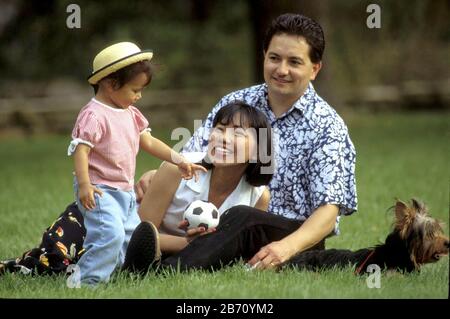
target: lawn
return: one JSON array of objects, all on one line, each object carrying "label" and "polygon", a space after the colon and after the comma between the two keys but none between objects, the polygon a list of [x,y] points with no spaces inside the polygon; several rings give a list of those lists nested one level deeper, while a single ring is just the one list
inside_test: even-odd
[{"label": "lawn", "polygon": [[[432,215],[445,222],[447,236],[449,219],[448,204],[449,185],[448,146],[449,132],[448,127],[449,113],[415,113],[411,114],[354,115],[343,117],[348,124],[357,152],[357,179],[359,207],[357,214],[341,219],[341,235],[327,240],[327,247],[354,249],[370,246],[382,242],[391,228],[392,212],[388,210],[397,198],[408,200],[413,197],[423,200],[427,204]],[[368,289],[365,276],[357,277],[352,274],[352,269],[327,271],[319,273],[288,270],[280,272],[246,272],[240,264],[215,273],[199,272],[168,274],[164,276],[149,274],[143,279],[116,273],[111,283],[94,289],[69,289],[64,276],[42,277],[28,277],[16,274],[10,274],[0,277],[0,298],[290,298],[447,298],[449,283],[449,261],[447,257],[437,263],[425,266],[421,272],[407,275],[396,273],[384,273],[381,278],[381,288]],[[0,215],[0,259],[16,256],[38,244],[42,232],[73,199],[72,188],[72,160],[65,155],[69,136],[38,136],[29,139],[17,138],[0,138]],[[139,154],[137,177],[147,169],[157,167],[159,162],[144,154]],[[170,136],[169,131],[161,130],[153,133],[162,138]]]}]

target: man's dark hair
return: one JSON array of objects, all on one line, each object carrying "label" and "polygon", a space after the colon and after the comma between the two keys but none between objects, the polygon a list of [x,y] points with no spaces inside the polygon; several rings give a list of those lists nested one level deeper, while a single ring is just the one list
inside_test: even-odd
[{"label": "man's dark hair", "polygon": [[[273,169],[269,169],[273,163],[272,144],[271,127],[266,117],[262,112],[251,106],[241,101],[233,101],[220,109],[214,117],[212,124],[214,128],[218,124],[227,125],[232,124],[236,114],[240,114],[240,125],[244,128],[254,128],[256,133],[257,151],[257,157],[256,162],[250,161],[245,171],[246,181],[253,186],[260,186],[269,184],[273,176]],[[209,160],[205,159],[201,164],[206,168],[209,169],[213,167]],[[270,160],[263,162],[261,161],[261,155],[268,156]],[[263,129],[266,133],[266,136],[260,136]],[[264,151],[264,155],[260,153]],[[267,167],[266,171],[263,170]]]},{"label": "man's dark hair", "polygon": [[318,63],[322,60],[322,56],[325,48],[325,42],[323,30],[319,24],[311,18],[298,14],[287,13],[279,16],[273,20],[266,33],[263,44],[264,52],[266,52],[274,35],[283,34],[302,36],[310,46],[309,55],[310,58],[313,63]]},{"label": "man's dark hair", "polygon": [[[143,72],[147,75],[147,82],[145,86],[151,82],[153,71],[149,60],[143,60],[145,61],[140,61],[132,64],[120,69],[115,72],[110,74],[102,79],[101,80],[107,79],[111,79],[113,81],[113,85],[114,89],[119,89],[128,82],[132,80],[134,77]],[[93,86],[95,94],[97,93],[99,85],[95,84],[91,86]]]}]

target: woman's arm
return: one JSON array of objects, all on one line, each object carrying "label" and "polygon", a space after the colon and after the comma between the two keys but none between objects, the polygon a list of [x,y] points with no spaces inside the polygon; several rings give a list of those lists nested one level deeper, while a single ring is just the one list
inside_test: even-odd
[{"label": "woman's arm", "polygon": [[[142,220],[148,220],[155,224],[158,229],[172,201],[181,180],[181,176],[176,166],[167,162],[164,162],[154,175],[150,184],[146,192],[145,193],[139,208],[139,215]],[[190,238],[188,237],[177,236],[166,234],[160,234],[160,250],[167,253],[175,253],[181,250],[188,245]]]},{"label": "woman's arm", "polygon": [[255,205],[255,208],[262,210],[267,212],[270,200],[270,193],[267,187],[266,187]]},{"label": "woman's arm", "polygon": [[141,202],[138,212],[141,220],[148,220],[154,223],[159,229],[159,227],[179,185],[181,180],[181,176],[176,166],[170,163],[164,162],[155,174]]},{"label": "woman's arm", "polygon": [[250,266],[259,262],[261,263],[256,268],[273,268],[288,260],[294,255],[314,246],[332,232],[334,228],[339,209],[337,205],[327,204],[316,209],[313,213],[302,225],[299,229],[282,239],[282,240],[273,242],[261,248],[257,254],[249,261]]},{"label": "woman's arm", "polygon": [[167,253],[176,253],[180,251],[186,247],[189,243],[189,241],[187,237],[182,237],[173,235],[165,234],[160,234],[160,248],[162,252]]}]

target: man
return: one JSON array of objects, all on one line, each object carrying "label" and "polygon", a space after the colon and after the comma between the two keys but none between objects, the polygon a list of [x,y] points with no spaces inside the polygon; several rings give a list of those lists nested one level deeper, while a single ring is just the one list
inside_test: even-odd
[{"label": "man", "polygon": [[[213,117],[221,107],[234,100],[240,100],[262,111],[268,118],[274,131],[276,170],[270,185],[271,199],[267,214],[255,214],[244,207],[237,207],[221,218],[221,224],[226,220],[226,225],[217,229],[217,234],[210,234],[192,242],[185,250],[162,263],[174,265],[177,261],[187,268],[196,267],[203,268],[213,264],[228,262],[235,257],[249,257],[249,265],[259,268],[272,268],[281,265],[300,252],[310,249],[324,249],[324,238],[333,233],[338,233],[338,223],[340,216],[354,213],[357,208],[355,177],[355,149],[350,139],[346,125],[336,112],[316,93],[311,83],[316,77],[322,66],[322,57],[325,45],[323,31],[319,24],[310,18],[297,14],[285,14],[276,18],[268,29],[264,43],[264,75],[265,83],[231,93],[221,99],[208,116],[202,127],[198,129],[183,151],[205,151]],[[228,254],[213,254],[200,260],[194,256],[206,254],[217,245],[222,245],[218,251],[228,250]],[[146,182],[144,177],[138,187],[138,194],[142,192]],[[251,241],[244,244],[244,236]]]}]

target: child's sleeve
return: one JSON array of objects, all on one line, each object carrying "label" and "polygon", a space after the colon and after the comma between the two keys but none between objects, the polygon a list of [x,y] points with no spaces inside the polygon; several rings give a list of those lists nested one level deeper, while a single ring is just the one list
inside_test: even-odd
[{"label": "child's sleeve", "polygon": [[149,126],[149,122],[145,117],[137,108],[133,107],[130,107],[133,109],[131,109],[133,113],[134,119],[136,123],[140,133],[142,133],[145,131],[151,132],[151,128],[147,127]]},{"label": "child's sleeve", "polygon": [[68,148],[68,156],[72,156],[75,151],[78,144],[83,144],[87,145],[92,148],[99,142],[102,136],[102,131],[101,126],[95,114],[89,111],[80,113],[78,117],[72,132],[72,140]]}]

